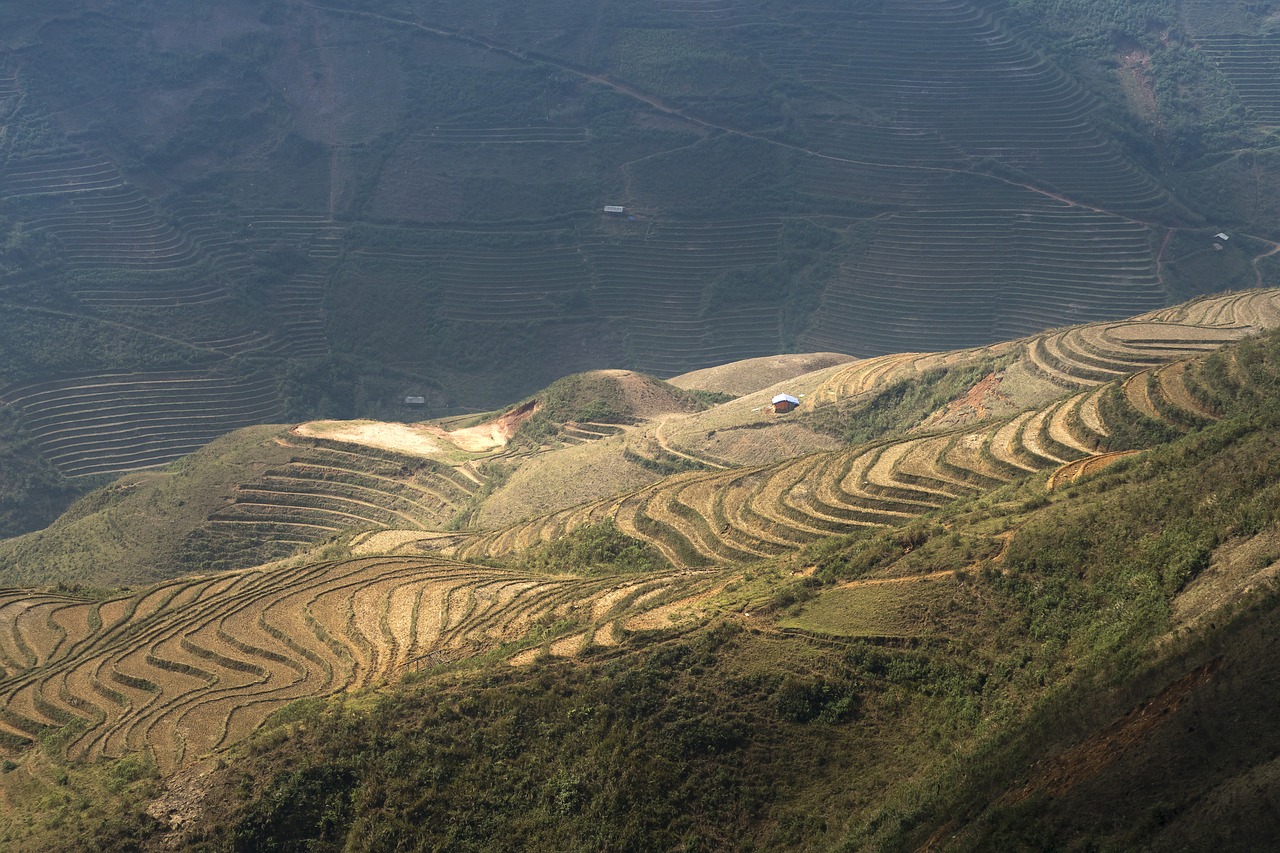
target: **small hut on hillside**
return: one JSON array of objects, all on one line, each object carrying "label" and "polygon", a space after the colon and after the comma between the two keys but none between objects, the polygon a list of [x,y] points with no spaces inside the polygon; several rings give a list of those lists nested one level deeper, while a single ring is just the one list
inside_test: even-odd
[{"label": "small hut on hillside", "polygon": [[791,411],[798,407],[800,401],[795,397],[788,394],[779,394],[774,396],[771,402],[771,409],[773,413],[778,414],[786,413]]}]

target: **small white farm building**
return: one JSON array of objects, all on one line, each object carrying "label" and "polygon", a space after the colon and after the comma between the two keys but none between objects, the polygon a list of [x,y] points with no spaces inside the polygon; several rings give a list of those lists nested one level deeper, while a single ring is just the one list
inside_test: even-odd
[{"label": "small white farm building", "polygon": [[800,402],[796,397],[785,393],[774,396],[771,402],[771,410],[776,414],[787,413],[797,408]]}]

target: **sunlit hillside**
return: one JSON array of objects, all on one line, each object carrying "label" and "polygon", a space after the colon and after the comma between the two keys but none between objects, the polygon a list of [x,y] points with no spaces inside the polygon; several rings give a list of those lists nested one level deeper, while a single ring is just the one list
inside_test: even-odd
[{"label": "sunlit hillside", "polygon": [[[433,422],[318,421],[237,431],[167,469],[130,474],[80,500],[49,529],[0,543],[0,562],[14,585],[0,599],[0,746],[5,758],[0,836],[21,846],[109,837],[113,846],[213,843],[331,837],[370,822],[393,837],[443,840],[438,828],[404,826],[406,768],[444,750],[456,776],[432,782],[431,806],[473,814],[467,846],[492,844],[490,821],[511,822],[514,802],[464,803],[497,795],[475,762],[508,742],[513,785],[567,765],[579,811],[561,812],[553,791],[516,833],[522,846],[555,848],[554,821],[576,839],[586,814],[619,843],[648,845],[715,825],[695,816],[664,821],[618,801],[580,764],[603,762],[625,777],[653,772],[655,808],[687,796],[724,820],[768,777],[782,799],[731,819],[763,833],[760,848],[904,844],[920,831],[906,804],[915,798],[927,825],[953,818],[964,849],[1040,831],[1015,805],[1057,790],[1088,799],[1110,784],[1101,768],[1157,758],[1134,745],[1098,765],[1100,744],[1138,744],[1160,724],[1130,722],[1148,707],[1222,714],[1215,672],[1231,697],[1259,647],[1247,638],[1228,661],[1214,644],[1255,634],[1272,617],[1278,538],[1272,466],[1280,291],[1261,289],[1207,298],[1129,319],[1071,327],[972,350],[851,360],[829,354],[756,359],[663,381],[625,370],[571,376],[498,413]],[[358,797],[323,819],[292,780],[295,766],[346,768],[312,780],[318,796]],[[398,756],[382,818],[366,810],[371,755]],[[685,794],[670,774],[717,773],[726,760],[741,774]],[[1004,769],[1030,754],[1049,761],[1020,794]],[[798,763],[790,747],[824,738],[832,765]],[[1245,785],[1251,752],[1235,746],[1218,772]],[[787,811],[817,820],[797,836],[776,822]],[[981,766],[949,795],[921,789]],[[967,799],[984,790],[1010,790],[984,811]],[[794,411],[772,411],[780,388],[803,400]],[[485,748],[462,756],[464,718]],[[1175,778],[1198,793],[1213,782],[1190,770]],[[1209,833],[1208,813],[1188,813],[1186,831]],[[644,771],[641,753],[666,756],[669,769]],[[391,740],[369,747],[366,713]],[[742,849],[713,832],[712,849]],[[1076,696],[1097,714],[1070,711]]]},{"label": "sunlit hillside", "polygon": [[979,346],[1054,326],[1152,311],[1201,293],[1276,283],[1275,170],[1265,71],[1275,59],[1265,4],[1228,3],[1211,16],[1198,3],[1153,2],[1112,15],[1096,4],[1059,4],[1042,16],[1031,1],[915,0],[791,7],[757,0],[729,3],[463,4],[231,2],[212,10],[155,0],[119,7],[69,1],[0,10],[0,233],[0,400],[8,411],[3,452],[29,475],[8,478],[33,501],[5,514],[10,532],[38,526],[37,503],[87,489],[93,476],[166,463],[236,426],[322,416],[406,419],[413,398],[437,415],[499,406],[574,371],[629,368],[661,377],[784,351],[830,350],[858,356]]}]

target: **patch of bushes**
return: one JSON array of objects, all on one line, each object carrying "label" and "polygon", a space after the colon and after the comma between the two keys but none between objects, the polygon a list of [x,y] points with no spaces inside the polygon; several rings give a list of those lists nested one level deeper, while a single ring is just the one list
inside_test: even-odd
[{"label": "patch of bushes", "polygon": [[599,523],[587,525],[526,552],[519,559],[519,565],[530,570],[555,573],[602,574],[649,572],[669,568],[669,564],[653,546],[625,534],[609,519]]},{"label": "patch of bushes", "polygon": [[866,399],[847,404],[828,405],[817,408],[804,419],[814,430],[839,437],[850,443],[868,442],[893,433],[902,432],[916,426],[941,407],[963,394],[999,366],[993,359],[983,359],[968,365],[930,370],[919,376],[895,382]]}]

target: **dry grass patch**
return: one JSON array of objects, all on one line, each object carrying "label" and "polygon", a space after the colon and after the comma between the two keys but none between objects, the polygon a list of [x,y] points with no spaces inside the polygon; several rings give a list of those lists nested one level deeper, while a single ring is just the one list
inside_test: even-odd
[{"label": "dry grass patch", "polygon": [[937,621],[934,615],[953,599],[959,584],[954,575],[933,575],[919,578],[887,579],[880,582],[862,582],[827,591],[804,605],[799,615],[779,621],[779,626],[833,636],[902,638],[929,636],[936,634]]},{"label": "dry grass patch", "polygon": [[1274,585],[1280,577],[1280,531],[1274,529],[1254,537],[1227,542],[1216,550],[1208,567],[1199,575],[1173,600],[1172,615],[1174,626],[1179,629],[1194,629],[1226,606],[1238,601],[1256,589]]},{"label": "dry grass patch", "polygon": [[741,396],[753,393],[782,382],[819,371],[826,371],[835,366],[854,361],[854,357],[838,353],[820,352],[816,353],[790,354],[748,359],[714,367],[689,372],[668,380],[674,386],[688,390],[701,390]]},{"label": "dry grass patch", "polygon": [[[727,586],[733,581],[732,577],[704,591],[651,609],[626,621],[623,626],[626,630],[635,631],[664,629],[691,622],[704,617],[715,608],[711,602],[714,597],[725,591]],[[653,591],[649,596],[661,595],[661,590]],[[638,606],[646,597],[642,597],[635,602]]]},{"label": "dry grass patch", "polygon": [[418,543],[424,540],[428,542],[446,540],[451,542],[458,537],[453,534],[437,534],[425,533],[420,529],[391,530],[373,531],[361,534],[352,539],[348,547],[353,556],[369,556],[415,550]]},{"label": "dry grass patch", "polygon": [[522,460],[510,477],[485,500],[476,518],[476,525],[482,528],[500,527],[590,501],[599,500],[639,488],[658,479],[660,475],[624,458],[622,439],[607,439],[596,442],[556,449]]}]

